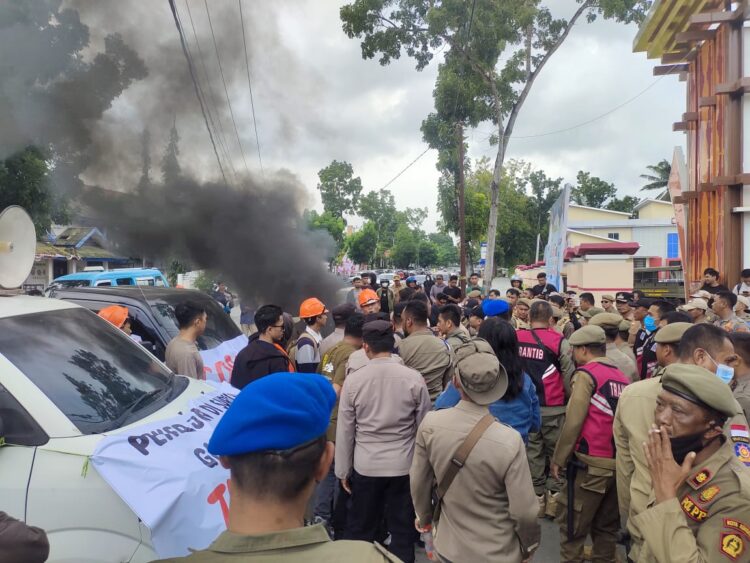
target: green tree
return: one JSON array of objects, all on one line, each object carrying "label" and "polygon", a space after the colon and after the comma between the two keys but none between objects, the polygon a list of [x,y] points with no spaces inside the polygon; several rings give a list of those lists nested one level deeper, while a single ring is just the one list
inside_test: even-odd
[{"label": "green tree", "polygon": [[437,254],[436,264],[440,266],[446,266],[455,264],[459,261],[458,250],[457,246],[454,242],[450,235],[442,233],[430,233],[428,236],[428,240],[433,243],[436,247],[438,255]]},{"label": "green tree", "polygon": [[439,260],[439,250],[436,244],[427,239],[423,239],[419,242],[418,251],[418,259],[419,265],[427,267],[440,265]]},{"label": "green tree", "polygon": [[641,189],[641,191],[657,190],[667,188],[669,179],[671,172],[671,165],[669,161],[665,159],[663,159],[654,165],[648,165],[646,168],[651,172],[649,173],[640,175],[640,178],[649,181]]},{"label": "green tree", "polygon": [[37,236],[41,238],[49,231],[52,223],[65,223],[69,221],[69,210],[66,199],[62,196],[53,192],[50,185],[47,160],[44,153],[38,147],[30,146],[0,161],[0,211],[11,205],[18,205],[24,208],[30,215],[35,226]]},{"label": "green tree", "polygon": [[377,241],[378,229],[373,222],[366,222],[359,231],[353,233],[346,241],[346,247],[349,258],[356,264],[368,264],[372,260],[377,248]]},{"label": "green tree", "polygon": [[320,230],[328,232],[336,245],[331,250],[331,256],[329,256],[329,261],[333,261],[338,254],[344,241],[344,230],[346,226],[343,218],[334,216],[328,210],[320,214],[314,210],[310,211],[306,211],[304,215],[308,228],[312,230]]},{"label": "green tree", "polygon": [[336,217],[343,218],[345,214],[352,214],[356,213],[362,188],[362,183],[360,177],[353,177],[353,169],[351,163],[333,160],[330,165],[318,171],[319,183],[317,187],[320,192],[325,211]]},{"label": "green tree", "polygon": [[[589,23],[599,16],[627,23],[643,20],[652,0],[578,0],[579,6],[569,20],[553,18],[549,9],[539,0],[478,0],[471,2],[419,0],[355,0],[340,9],[344,32],[351,38],[360,38],[362,58],[371,59],[378,55],[380,64],[385,65],[400,57],[402,52],[415,59],[418,71],[428,65],[437,51],[447,49],[445,60],[469,70],[477,79],[472,84],[483,83],[483,88],[477,91],[474,100],[487,105],[487,113],[497,129],[497,151],[490,190],[490,209],[487,232],[488,245],[493,249],[497,237],[501,182],[507,145],[511,138],[517,118],[537,78],[549,60],[564,42],[576,22],[584,15]],[[485,277],[487,286],[495,273],[493,252],[488,254]],[[453,73],[467,80],[468,74]],[[501,54],[505,63],[499,65]]]},{"label": "green tree", "polygon": [[606,182],[597,177],[591,175],[589,172],[579,171],[577,175],[577,184],[571,191],[571,199],[575,204],[597,208],[604,208],[607,201],[616,197],[617,191],[614,184]]},{"label": "green tree", "polygon": [[539,235],[540,239],[540,252],[543,251],[547,243],[549,232],[549,211],[560,195],[562,190],[561,186],[562,178],[553,179],[546,176],[544,172],[540,170],[532,171],[528,176],[528,185],[531,196],[530,201],[530,215],[536,227],[536,231]]},{"label": "green tree", "polygon": [[419,246],[414,233],[406,224],[400,224],[396,231],[395,240],[390,253],[390,257],[394,265],[399,268],[408,268],[417,261],[418,257]]},{"label": "green tree", "polygon": [[639,198],[629,195],[622,198],[614,198],[607,204],[606,208],[613,211],[617,211],[629,213],[632,217],[635,211],[634,210],[635,206],[639,203]]},{"label": "green tree", "polygon": [[169,140],[165,148],[165,151],[161,161],[162,179],[165,184],[172,184],[180,179],[181,173],[181,168],[179,162],[179,142],[180,138],[176,126],[176,118],[170,131]]}]

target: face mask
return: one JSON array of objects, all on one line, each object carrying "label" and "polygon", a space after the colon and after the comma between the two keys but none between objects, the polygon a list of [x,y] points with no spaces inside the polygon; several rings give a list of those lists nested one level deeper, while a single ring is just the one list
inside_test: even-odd
[{"label": "face mask", "polygon": [[674,459],[678,465],[682,465],[688,453],[693,452],[698,453],[707,445],[703,443],[703,436],[706,431],[702,431],[695,434],[670,438],[671,448]]},{"label": "face mask", "polygon": [[734,368],[731,367],[725,364],[720,364],[717,362],[707,353],[707,355],[716,367],[716,375],[720,380],[726,384],[728,384],[732,381],[734,374]]},{"label": "face mask", "polygon": [[644,325],[645,329],[649,332],[653,332],[657,329],[657,325],[655,320],[653,316],[651,315],[647,315],[644,319]]}]

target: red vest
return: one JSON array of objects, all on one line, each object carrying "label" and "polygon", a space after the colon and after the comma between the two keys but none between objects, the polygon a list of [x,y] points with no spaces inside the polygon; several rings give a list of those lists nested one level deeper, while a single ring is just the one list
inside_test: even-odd
[{"label": "red vest", "polygon": [[565,392],[563,376],[559,368],[559,359],[561,344],[564,336],[550,328],[548,329],[534,329],[534,333],[550,352],[546,354],[544,350],[537,342],[530,329],[522,329],[517,331],[519,343],[519,353],[524,364],[525,370],[534,382],[539,400],[541,406],[565,406]]},{"label": "red vest", "polygon": [[613,436],[613,424],[615,412],[619,398],[623,390],[629,383],[628,378],[616,367],[603,364],[599,362],[591,362],[577,369],[588,373],[594,381],[594,391],[591,398],[587,415],[576,445],[576,451],[593,457],[615,458],[615,448]]}]

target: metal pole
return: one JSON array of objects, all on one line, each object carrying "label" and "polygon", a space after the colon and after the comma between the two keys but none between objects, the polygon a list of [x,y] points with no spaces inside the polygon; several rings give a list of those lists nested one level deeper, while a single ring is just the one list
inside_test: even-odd
[{"label": "metal pole", "polygon": [[465,216],[464,193],[465,189],[464,176],[464,148],[463,127],[463,123],[457,123],[457,130],[458,156],[458,206],[459,232],[460,264],[460,285],[461,291],[465,294],[467,274],[466,267],[466,251],[465,228]]},{"label": "metal pole", "polygon": [[537,234],[536,248],[535,259],[535,263],[539,261],[540,241],[540,233]]}]

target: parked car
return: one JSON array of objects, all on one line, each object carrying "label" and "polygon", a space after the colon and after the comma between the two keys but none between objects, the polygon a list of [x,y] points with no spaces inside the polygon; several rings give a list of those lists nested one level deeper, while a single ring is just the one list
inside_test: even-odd
[{"label": "parked car", "polygon": [[156,559],[149,530],[94,469],[88,467],[88,458],[106,434],[126,431],[134,425],[154,422],[174,416],[188,407],[189,401],[213,389],[208,384],[174,374],[145,349],[93,312],[70,301],[23,296],[0,297],[0,435],[7,446],[0,449],[0,508],[9,514],[46,531],[51,547],[49,562],[120,562],[143,563]]},{"label": "parked car", "polygon": [[166,347],[170,340],[180,332],[174,313],[174,307],[179,303],[187,300],[196,301],[204,306],[208,314],[206,332],[197,340],[197,346],[202,350],[211,349],[240,335],[240,329],[224,311],[221,305],[208,295],[199,291],[173,288],[149,287],[118,287],[100,288],[87,287],[81,288],[57,288],[50,291],[49,296],[58,299],[75,303],[96,313],[103,308],[110,305],[121,305],[126,306],[132,319],[131,330],[142,339],[144,345],[158,358],[163,361]]},{"label": "parked car", "polygon": [[168,281],[159,269],[152,268],[123,268],[104,271],[84,271],[55,278],[48,288],[48,293],[51,289],[81,287],[140,286],[170,287]]}]

